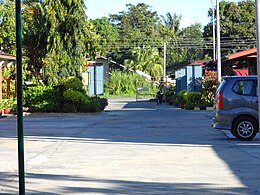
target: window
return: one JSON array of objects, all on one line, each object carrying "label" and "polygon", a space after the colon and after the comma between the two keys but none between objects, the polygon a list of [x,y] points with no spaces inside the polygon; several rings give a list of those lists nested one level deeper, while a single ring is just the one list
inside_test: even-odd
[{"label": "window", "polygon": [[234,84],[233,89],[234,92],[241,95],[251,95],[253,86],[254,86],[254,82],[250,80],[240,80],[242,81],[238,81]]}]

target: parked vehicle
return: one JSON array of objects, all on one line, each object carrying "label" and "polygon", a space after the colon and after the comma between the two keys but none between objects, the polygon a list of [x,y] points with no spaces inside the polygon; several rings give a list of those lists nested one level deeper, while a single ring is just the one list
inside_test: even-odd
[{"label": "parked vehicle", "polygon": [[218,129],[225,129],[230,130],[231,133],[240,140],[244,140],[248,141],[253,139],[256,135],[259,130],[258,111],[258,105],[257,76],[231,76],[229,77],[223,77],[223,80],[217,90],[215,98],[213,124],[212,123],[213,128]]}]

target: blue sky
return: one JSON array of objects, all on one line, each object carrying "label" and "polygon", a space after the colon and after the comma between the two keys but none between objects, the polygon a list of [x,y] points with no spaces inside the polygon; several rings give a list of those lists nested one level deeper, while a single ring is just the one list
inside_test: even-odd
[{"label": "blue sky", "polygon": [[[110,14],[116,14],[121,11],[126,10],[126,4],[132,3],[130,4],[136,5],[139,3],[144,3],[151,6],[152,11],[157,11],[158,15],[165,15],[168,11],[172,14],[177,13],[178,15],[182,15],[181,26],[186,27],[196,22],[200,23],[204,26],[208,23],[210,19],[207,14],[209,9],[212,5],[211,0],[84,0],[87,7],[86,13],[89,19],[93,19],[100,18],[103,16],[107,16]],[[229,0],[229,2],[238,2],[243,0]],[[213,4],[215,5],[216,0],[212,0]]]}]

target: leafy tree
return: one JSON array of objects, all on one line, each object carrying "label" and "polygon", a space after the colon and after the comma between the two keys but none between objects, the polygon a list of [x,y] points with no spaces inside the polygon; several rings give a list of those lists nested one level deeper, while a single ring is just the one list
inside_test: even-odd
[{"label": "leafy tree", "polygon": [[128,4],[125,6],[129,9],[128,10],[127,12],[123,11],[118,14],[110,15],[110,19],[114,25],[116,25],[122,28],[123,29],[131,28],[136,29],[142,29],[144,32],[148,30],[157,23],[159,18],[158,17],[157,12],[153,12],[148,9],[152,8],[148,5],[143,3],[140,3],[136,5],[136,6],[132,4]]},{"label": "leafy tree", "polygon": [[168,66],[172,66],[178,62],[186,60],[186,50],[183,45],[183,41],[184,42],[181,34],[182,30],[180,27],[181,20],[181,16],[178,16],[175,12],[173,15],[168,12],[165,16],[161,15],[162,20],[162,24],[159,28],[160,30],[160,34],[167,45],[167,64]]},{"label": "leafy tree", "polygon": [[5,1],[0,1],[0,47],[3,52],[11,54],[15,54],[16,53],[15,40],[15,11],[14,13],[15,7],[15,1],[13,0],[3,0]]},{"label": "leafy tree", "polygon": [[45,0],[45,7],[46,23],[48,31],[47,38],[47,54],[43,60],[44,68],[44,75],[48,83],[52,83],[57,84],[62,80],[69,76],[78,76],[79,74],[80,68],[84,61],[85,53],[85,43],[84,30],[86,26],[86,20],[87,18],[84,11],[85,7],[83,0],[68,0],[64,1],[60,0]]},{"label": "leafy tree", "polygon": [[[123,11],[118,14],[110,15],[110,20],[113,25],[120,29],[119,33],[121,37],[120,42],[120,48],[123,50],[128,50],[134,47],[140,47],[148,45],[156,45],[161,41],[157,39],[160,37],[158,28],[159,22],[159,18],[157,12],[152,11],[150,6],[143,3],[140,3],[135,6],[131,4],[126,5],[128,9],[127,11]],[[125,58],[126,56],[122,56]],[[128,53],[129,54],[132,52]]]},{"label": "leafy tree", "polygon": [[130,69],[134,70],[138,70],[143,71],[148,74],[150,75],[158,80],[161,78],[163,71],[162,67],[163,61],[163,59],[159,54],[158,50],[155,48],[150,48],[148,47],[142,48],[138,47],[140,48],[135,48],[132,53],[130,59],[125,60],[124,63],[129,71]]},{"label": "leafy tree", "polygon": [[[243,1],[236,3],[232,2],[220,1],[220,23],[221,29],[220,27],[221,40],[222,54],[225,55],[234,51],[235,50],[240,50],[247,49],[250,47],[255,47],[255,38],[256,34],[255,23],[255,8],[253,0],[246,0],[248,1]],[[203,35],[205,40],[212,40],[212,22],[216,21],[212,21],[204,27],[204,31]],[[208,13],[212,19],[213,12],[211,8]],[[206,53],[210,53],[210,57],[211,55],[212,49],[206,51]]]},{"label": "leafy tree", "polygon": [[203,35],[201,29],[201,25],[200,23],[196,23],[182,30],[181,35],[182,36],[184,45],[186,45],[186,60],[193,60],[202,59],[203,57],[203,49],[202,51],[203,45]]},{"label": "leafy tree", "polygon": [[85,44],[86,56],[88,60],[93,60],[97,55],[97,53],[103,53],[103,48],[101,43],[103,38],[104,37],[95,32],[96,31],[96,27],[94,25],[91,21],[86,21],[86,24],[84,30]]},{"label": "leafy tree", "polygon": [[99,37],[99,53],[104,54],[108,54],[108,53],[118,49],[117,45],[119,38],[119,32],[118,28],[112,25],[107,17],[103,17],[100,19],[90,20],[90,22],[93,26],[93,28],[94,28],[92,33],[96,33]]},{"label": "leafy tree", "polygon": [[161,16],[163,22],[165,27],[169,29],[175,36],[179,34],[181,29],[180,27],[181,17],[182,16],[179,16],[175,13],[172,15],[168,12],[165,17],[163,16]]},{"label": "leafy tree", "polygon": [[23,24],[23,45],[25,49],[23,54],[27,56],[27,63],[29,64],[28,68],[32,74],[31,77],[34,76],[39,80],[42,79],[41,76],[41,71],[43,67],[43,62],[42,60],[45,56],[47,52],[46,49],[47,39],[47,35],[48,29],[46,28],[46,24],[44,8],[44,4],[40,1],[25,1],[24,3],[23,16],[24,23]]}]

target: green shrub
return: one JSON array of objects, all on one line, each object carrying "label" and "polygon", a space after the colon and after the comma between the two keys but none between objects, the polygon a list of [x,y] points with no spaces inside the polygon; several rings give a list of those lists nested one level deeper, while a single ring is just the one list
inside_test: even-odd
[{"label": "green shrub", "polygon": [[72,77],[67,77],[69,78],[65,79],[64,83],[63,83],[66,89],[69,90],[79,91],[83,92],[83,85],[82,81],[78,78],[74,76],[70,76]]},{"label": "green shrub", "polygon": [[186,97],[185,97],[188,92],[187,90],[181,90],[183,91],[179,91],[176,95],[176,102],[180,107],[184,107],[183,106],[187,101],[186,102]]},{"label": "green shrub", "polygon": [[96,97],[91,97],[86,100],[88,101],[86,101],[80,105],[79,110],[81,112],[99,112],[103,111],[108,104],[107,100],[106,98]]},{"label": "green shrub", "polygon": [[64,84],[57,86],[47,86],[43,84],[39,84],[35,86],[31,86],[24,90],[24,105],[30,108],[30,111],[37,112],[98,112],[103,111],[107,104],[107,99],[98,97],[88,97],[85,90],[81,88],[81,80],[75,77],[71,77],[66,80]]},{"label": "green shrub", "polygon": [[149,89],[148,94],[155,94],[158,89],[153,83],[144,79],[144,78],[137,74],[132,72],[124,72],[115,70],[115,71],[110,72],[110,78],[109,82],[104,82],[104,87],[105,91],[104,92],[105,96],[115,95],[116,96],[135,96],[136,94],[136,88],[147,88]]},{"label": "green shrub", "polygon": [[0,109],[7,108],[11,108],[15,106],[17,104],[15,99],[14,98],[10,98],[8,99],[4,99],[0,100]]},{"label": "green shrub", "polygon": [[176,94],[175,99],[179,107],[180,106],[181,108],[185,108],[189,109],[194,107],[195,106],[200,106],[204,105],[207,106],[208,104],[203,98],[201,92],[189,92],[186,90],[182,90]]},{"label": "green shrub", "polygon": [[58,102],[59,96],[59,95],[56,89],[52,86],[47,86],[43,84],[39,84],[39,85],[28,87],[28,88],[24,90],[24,104],[26,107],[30,107],[31,111],[45,112],[49,112],[53,111]]},{"label": "green shrub", "polygon": [[201,94],[200,92],[187,92],[189,93],[185,94],[185,99],[187,104],[188,102],[194,104],[192,105],[196,105],[202,103]]},{"label": "green shrub", "polygon": [[78,104],[82,102],[83,102],[86,97],[82,92],[78,91],[75,91],[70,89],[63,92],[65,93],[63,93],[65,100],[66,100],[70,101],[76,104]]}]

